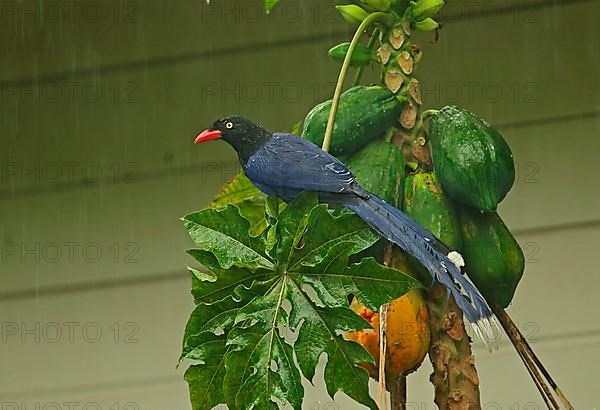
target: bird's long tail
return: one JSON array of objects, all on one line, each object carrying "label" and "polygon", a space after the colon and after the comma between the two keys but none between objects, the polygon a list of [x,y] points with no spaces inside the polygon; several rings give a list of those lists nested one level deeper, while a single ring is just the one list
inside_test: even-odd
[{"label": "bird's long tail", "polygon": [[434,236],[431,232],[419,224],[403,212],[388,204],[373,194],[365,197],[354,197],[344,203],[345,207],[352,210],[376,231],[385,238],[394,243],[417,259],[430,273],[434,279],[444,285],[452,295],[477,334],[485,341],[494,340],[494,334],[491,323],[493,319],[492,311],[486,301],[477,289],[461,271],[460,267],[464,265],[461,255],[457,252],[451,250]]},{"label": "bird's long tail", "polygon": [[570,403],[539,359],[507,313],[499,307],[494,305],[490,306],[474,285],[461,272],[460,267],[464,265],[461,255],[452,251],[429,231],[404,213],[371,194],[354,197],[349,201],[343,201],[345,207],[352,210],[381,235],[415,257],[430,273],[435,280],[443,284],[454,297],[463,314],[486,344],[495,337],[490,322],[497,326],[498,320],[519,354],[549,409],[560,409],[552,393],[556,395],[566,410],[574,409]]}]

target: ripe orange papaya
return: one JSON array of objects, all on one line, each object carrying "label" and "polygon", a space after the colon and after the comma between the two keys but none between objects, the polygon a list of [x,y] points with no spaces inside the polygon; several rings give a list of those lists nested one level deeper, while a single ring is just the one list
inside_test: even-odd
[{"label": "ripe orange papaya", "polygon": [[[407,374],[417,369],[422,362],[429,348],[430,336],[428,312],[420,290],[416,289],[393,301],[389,305],[386,333],[387,337],[386,374],[393,376]],[[349,340],[354,340],[361,344],[373,357],[379,367],[379,314],[370,310],[354,298],[351,304],[351,309],[370,323],[373,329],[362,330],[354,332],[348,332],[345,337]],[[374,377],[377,373],[375,368],[366,364],[365,366]]]}]

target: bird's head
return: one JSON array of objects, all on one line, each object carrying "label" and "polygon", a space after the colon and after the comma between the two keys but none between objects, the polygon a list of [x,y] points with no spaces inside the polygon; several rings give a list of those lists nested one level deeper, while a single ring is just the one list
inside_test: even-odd
[{"label": "bird's head", "polygon": [[197,136],[194,142],[199,143],[215,139],[223,139],[233,145],[237,142],[240,142],[248,139],[248,137],[256,133],[256,131],[261,129],[260,127],[244,117],[233,115],[218,119],[213,123],[211,127],[205,130]]},{"label": "bird's head", "polygon": [[265,142],[272,137],[272,133],[242,116],[232,115],[216,120],[211,127],[205,130],[198,135],[194,142],[199,143],[216,139],[222,139],[229,143],[238,153],[242,164]]}]

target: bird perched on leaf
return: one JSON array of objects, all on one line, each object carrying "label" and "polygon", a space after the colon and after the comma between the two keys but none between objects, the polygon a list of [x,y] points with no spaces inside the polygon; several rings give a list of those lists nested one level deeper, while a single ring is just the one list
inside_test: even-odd
[{"label": "bird perched on leaf", "polygon": [[273,133],[240,116],[230,116],[215,121],[211,127],[197,136],[195,143],[218,139],[224,140],[236,150],[244,173],[257,188],[269,195],[273,195],[290,202],[304,190],[317,191],[320,201],[352,210],[382,237],[394,243],[417,259],[430,273],[434,279],[444,285],[454,297],[458,305],[476,332],[484,341],[492,340],[494,336],[490,322],[493,317],[492,311],[484,298],[477,289],[461,271],[464,261],[459,253],[450,249],[429,231],[400,210],[390,205],[358,184],[354,175],[343,163],[311,142],[296,135],[285,133]]}]

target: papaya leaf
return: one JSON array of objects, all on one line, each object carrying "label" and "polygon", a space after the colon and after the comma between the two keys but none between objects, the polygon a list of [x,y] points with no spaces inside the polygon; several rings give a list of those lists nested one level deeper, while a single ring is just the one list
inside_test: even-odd
[{"label": "papaya leaf", "polygon": [[374,311],[378,310],[381,305],[413,289],[424,287],[421,283],[411,276],[393,268],[380,265],[373,257],[368,257],[341,270],[328,268],[320,272],[314,269],[303,272],[300,278],[303,283],[311,285],[323,303],[331,307],[345,306],[347,294],[352,294],[361,302]]},{"label": "papaya leaf", "polygon": [[226,206],[230,204],[240,205],[245,202],[251,201],[255,201],[263,206],[265,195],[253,185],[251,181],[244,175],[243,171],[241,171],[221,188],[221,190],[213,200],[210,206],[216,208]]},{"label": "papaya leaf", "polygon": [[192,269],[192,293],[197,304],[186,326],[181,358],[199,361],[188,369],[186,376],[194,409],[210,408],[218,404],[226,404],[231,408],[278,408],[279,404],[300,410],[304,393],[300,374],[312,381],[320,355],[326,355],[325,378],[328,393],[333,397],[339,390],[372,409],[377,408],[368,391],[368,372],[357,363],[374,361],[368,352],[356,342],[345,340],[342,333],[369,328],[369,324],[348,308],[348,295],[353,294],[374,311],[382,304],[420,286],[419,282],[398,270],[380,265],[372,258],[364,259],[359,263],[348,266],[349,257],[367,249],[380,239],[360,218],[350,212],[341,212],[334,216],[325,205],[319,205],[317,195],[311,192],[305,192],[285,207],[276,198],[268,198],[264,207],[265,229],[257,236],[251,236],[248,230],[250,224],[235,205],[208,209],[183,217],[184,223],[198,248],[187,251],[207,272]]},{"label": "papaya leaf", "polygon": [[233,346],[234,351],[226,357],[225,397],[232,408],[250,408],[253,404],[256,408],[277,407],[273,401],[273,397],[297,409],[301,408],[303,392],[299,371],[294,363],[292,346],[287,343],[279,333],[279,328],[287,325],[287,313],[283,308],[284,296],[289,280],[284,276],[265,295],[255,299],[239,311],[236,321],[255,323],[248,327],[238,326],[229,334],[227,344]]},{"label": "papaya leaf", "polygon": [[238,206],[243,217],[250,221],[251,225],[250,232],[253,236],[257,236],[266,228],[265,211],[265,201],[266,195],[256,188],[248,178],[244,174],[242,170],[236,176],[225,185],[210,205],[213,208],[222,208],[232,204]]},{"label": "papaya leaf", "polygon": [[263,294],[271,285],[270,280],[260,281],[265,276],[264,271],[254,271],[236,266],[226,270],[220,267],[216,258],[208,252],[193,249],[188,251],[194,258],[210,270],[205,275],[192,268],[192,292],[196,297],[197,305],[187,323],[184,336],[181,359],[189,359],[201,362],[188,368],[185,374],[185,380],[189,383],[190,397],[194,409],[210,409],[219,404],[224,403],[223,384],[225,376],[225,357],[232,348],[226,345],[227,335],[233,327],[239,309],[257,296]]},{"label": "papaya leaf", "polygon": [[286,269],[293,260],[295,253],[301,250],[304,245],[302,238],[309,224],[309,219],[312,214],[311,210],[320,209],[317,206],[317,195],[308,191],[301,195],[289,206],[281,213],[276,226],[276,230],[278,242],[274,251],[275,258],[278,262],[277,266],[281,272]]},{"label": "papaya leaf", "polygon": [[217,210],[209,208],[183,217],[184,224],[188,230],[191,237],[199,248],[211,252],[217,259],[220,265],[226,269],[236,264],[246,266],[250,268],[272,267],[273,263],[267,259],[265,252],[265,238],[261,236],[253,237],[249,234],[250,222],[240,215],[238,208],[232,205]]},{"label": "papaya leaf", "polygon": [[328,393],[332,398],[337,390],[341,390],[355,400],[373,409],[378,408],[370,397],[366,388],[368,384],[369,376],[365,370],[356,364],[360,362],[374,363],[373,359],[367,351],[356,343],[345,340],[340,336],[340,332],[352,331],[371,328],[370,324],[347,308],[324,309],[316,306],[295,282],[288,291],[287,297],[294,307],[290,314],[290,327],[294,329],[299,328],[298,337],[294,345],[294,349],[299,360],[299,365],[305,377],[312,381],[319,358],[322,353],[326,353],[328,358],[325,370],[325,379]]},{"label": "papaya leaf", "polygon": [[265,0],[265,9],[267,13],[268,14],[279,1],[280,0]]},{"label": "papaya leaf", "polygon": [[[209,282],[213,282],[217,280],[216,275],[213,274],[215,273],[209,272],[204,272],[194,268],[187,266],[188,271],[197,279],[203,282],[207,281]],[[188,253],[193,253],[197,251],[200,252],[202,251],[194,250],[188,250]]]},{"label": "papaya leaf", "polygon": [[[195,351],[197,347],[197,342],[195,336],[203,332],[224,333],[232,328],[239,309],[246,304],[252,299],[265,293],[267,289],[271,286],[274,278],[271,278],[264,281],[260,281],[258,276],[250,285],[251,280],[246,280],[246,283],[241,282],[231,289],[231,294],[220,300],[212,302],[204,302],[211,297],[203,298],[202,301],[196,300],[198,304],[188,320],[185,331],[181,358],[199,360]],[[216,295],[223,295],[219,291],[211,294],[214,300]]]},{"label": "papaya leaf", "polygon": [[199,409],[210,409],[224,402],[223,389],[223,382],[225,375],[224,359],[228,351],[228,347],[225,346],[226,340],[225,336],[218,336],[209,332],[205,332],[197,337],[198,341],[198,346],[202,351],[202,364],[192,365],[186,371],[184,377],[189,386],[190,397],[194,410]]},{"label": "papaya leaf", "polygon": [[219,328],[224,330],[232,328],[239,306],[233,299],[229,298],[223,303],[212,305],[201,304],[195,308],[187,323],[186,327],[181,359],[203,360],[204,350],[203,344],[205,337],[199,337],[208,333],[215,335],[219,332]]},{"label": "papaya leaf", "polygon": [[[200,280],[196,274],[192,278],[192,294],[197,304],[200,303],[211,304],[230,296],[235,300],[242,300],[241,292],[249,290],[254,282],[268,280],[272,275],[272,271],[263,269],[253,270],[237,265],[235,265],[228,269],[222,268],[216,258],[208,252],[197,249],[191,249],[186,252],[195,258],[199,263],[203,265],[209,270],[210,274],[206,275],[207,280]],[[213,281],[209,278],[215,278]]]},{"label": "papaya leaf", "polygon": [[369,247],[379,239],[379,236],[372,231],[364,222],[353,213],[343,212],[336,218],[329,213],[326,205],[320,205],[311,214],[310,226],[308,228],[309,234],[305,237],[301,248],[296,251],[290,261],[290,269],[294,269],[300,266],[316,266],[323,261],[331,250],[335,249],[337,244],[344,242],[351,244],[349,248],[345,250],[346,254],[354,254],[361,250]]},{"label": "papaya leaf", "polygon": [[279,214],[279,209],[280,201],[275,197],[269,196],[266,201],[265,212],[265,218],[267,226],[266,253],[273,257],[271,253],[273,249],[277,242],[277,218]]}]

